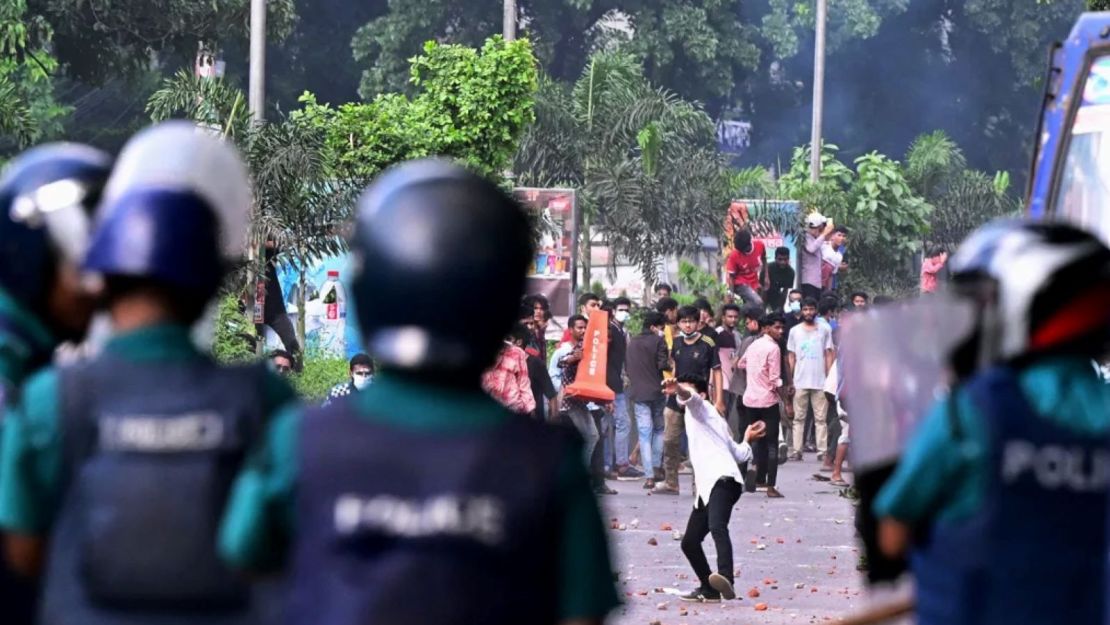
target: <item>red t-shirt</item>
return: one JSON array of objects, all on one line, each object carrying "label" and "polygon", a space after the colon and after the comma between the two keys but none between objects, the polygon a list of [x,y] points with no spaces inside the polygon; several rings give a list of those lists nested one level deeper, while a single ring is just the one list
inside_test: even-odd
[{"label": "red t-shirt", "polygon": [[762,265],[765,254],[765,249],[761,241],[753,241],[751,251],[746,254],[734,249],[727,258],[725,268],[727,274],[734,274],[732,286],[747,285],[755,289],[759,289],[759,270]]}]

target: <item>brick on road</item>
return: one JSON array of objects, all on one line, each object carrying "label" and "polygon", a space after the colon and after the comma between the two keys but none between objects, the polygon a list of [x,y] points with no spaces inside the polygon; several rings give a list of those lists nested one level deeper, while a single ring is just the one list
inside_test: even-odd
[{"label": "brick on road", "polygon": [[[865,607],[861,573],[857,572],[858,548],[854,534],[854,505],[834,487],[811,478],[820,465],[809,454],[804,462],[788,462],[780,467],[778,482],[785,499],[768,499],[764,492],[744,493],[734,510],[730,525],[735,560],[737,599],[714,605],[681,602],[677,596],[695,587],[697,583],[673,533],[684,530],[692,502],[691,476],[683,474],[680,497],[648,495],[640,482],[607,482],[620,493],[602,498],[606,524],[615,519],[627,529],[610,531],[612,549],[619,576],[618,587],[624,603],[608,621],[616,625],[647,625],[657,620],[664,625],[699,624],[803,624],[831,622]],[[711,535],[702,543],[711,565],[715,569],[715,551]],[[759,588],[760,597],[754,599],[747,596],[751,588]],[[756,603],[767,603],[767,611],[756,611]],[[665,523],[673,527],[671,531],[661,529]],[[658,545],[648,544],[652,537]]]}]

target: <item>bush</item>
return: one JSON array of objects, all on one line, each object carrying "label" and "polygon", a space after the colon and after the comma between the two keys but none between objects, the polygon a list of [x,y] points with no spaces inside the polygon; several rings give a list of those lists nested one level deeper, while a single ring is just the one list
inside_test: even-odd
[{"label": "bush", "polygon": [[303,400],[310,403],[324,400],[333,386],[346,380],[349,376],[349,363],[346,359],[331,357],[319,357],[309,355],[305,360],[303,371],[291,378],[294,387]]},{"label": "bush", "polygon": [[240,300],[234,294],[227,294],[220,301],[214,331],[214,338],[212,350],[214,358],[220,363],[227,364],[246,362],[256,359],[252,337],[254,337],[254,325],[246,313],[240,311]]}]

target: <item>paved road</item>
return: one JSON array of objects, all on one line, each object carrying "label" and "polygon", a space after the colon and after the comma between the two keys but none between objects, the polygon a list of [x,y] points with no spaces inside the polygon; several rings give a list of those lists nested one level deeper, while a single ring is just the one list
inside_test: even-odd
[{"label": "paved road", "polygon": [[[683,476],[681,497],[649,496],[640,482],[608,482],[619,494],[602,499],[607,521],[626,525],[611,532],[615,560],[620,574],[619,586],[626,602],[611,621],[617,625],[647,625],[658,620],[662,625],[759,623],[804,625],[839,618],[863,606],[853,527],[854,507],[833,486],[810,479],[818,467],[810,453],[805,463],[790,462],[780,467],[778,482],[785,499],[767,499],[764,493],[743,494],[733,513],[730,528],[734,550],[738,599],[717,604],[694,604],[678,601],[678,596],[697,585],[673,532],[684,530],[692,501],[689,475]],[[704,544],[711,566],[716,566],[712,538],[708,536]],[[751,588],[758,588],[759,598],[748,597]],[[766,611],[756,611],[756,603],[766,603]],[[663,530],[664,523],[674,527],[671,531]]]}]

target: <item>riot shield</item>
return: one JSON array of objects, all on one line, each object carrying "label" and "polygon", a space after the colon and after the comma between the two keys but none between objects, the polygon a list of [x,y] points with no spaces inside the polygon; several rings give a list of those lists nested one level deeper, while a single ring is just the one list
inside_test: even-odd
[{"label": "riot shield", "polygon": [[974,313],[968,304],[938,294],[916,300],[912,303],[882,307],[846,320],[841,329],[838,369],[843,383],[839,398],[851,427],[850,455],[854,473],[854,484],[859,496],[856,525],[867,561],[867,580],[872,584],[896,582],[906,569],[906,560],[886,558],[878,548],[878,521],[870,511],[876,496],[894,470],[907,442],[932,405],[946,390],[946,361],[953,348],[970,332]]},{"label": "riot shield", "polygon": [[864,315],[854,315],[841,328],[839,367],[843,382],[841,397],[851,425],[852,443],[850,451],[852,464],[857,472],[896,462],[909,437],[934,402],[947,391],[947,360],[954,347],[969,334],[973,321],[973,309],[965,302],[940,294],[917,299],[911,303],[878,308]]}]

